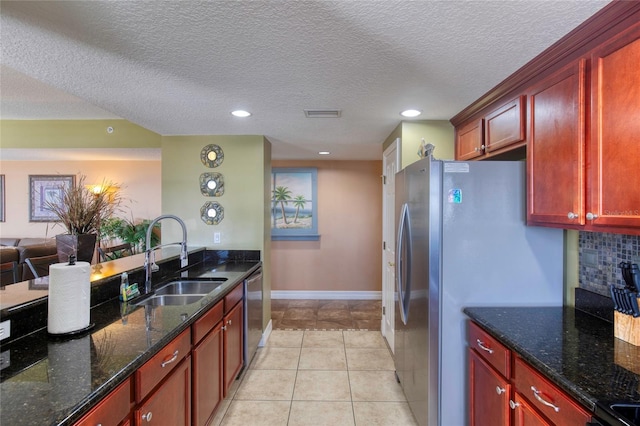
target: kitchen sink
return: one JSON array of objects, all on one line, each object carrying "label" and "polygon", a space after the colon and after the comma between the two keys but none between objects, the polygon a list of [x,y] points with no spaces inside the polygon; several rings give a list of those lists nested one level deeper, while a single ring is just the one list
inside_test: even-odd
[{"label": "kitchen sink", "polygon": [[140,306],[171,306],[186,305],[190,304],[195,303],[204,298],[206,294],[202,294],[178,295],[173,294],[171,295],[155,295],[151,297],[145,299],[139,302],[135,303],[135,305]]},{"label": "kitchen sink", "polygon": [[177,280],[179,281],[174,281],[154,291],[156,295],[205,295],[213,291],[221,285],[224,281],[214,280],[216,281],[208,280]]},{"label": "kitchen sink", "polygon": [[615,403],[610,405],[611,410],[622,417],[626,421],[633,425],[640,425],[640,403]]}]

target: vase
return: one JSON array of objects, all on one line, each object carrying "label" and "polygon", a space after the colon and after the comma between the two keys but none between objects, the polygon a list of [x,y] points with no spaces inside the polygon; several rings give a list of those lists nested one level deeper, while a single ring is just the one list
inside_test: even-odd
[{"label": "vase", "polygon": [[76,261],[81,261],[91,263],[93,259],[96,245],[97,238],[97,234],[77,234],[73,235],[69,234],[61,234],[56,236],[56,241],[58,260],[60,262],[68,262],[70,254],[76,254]]}]

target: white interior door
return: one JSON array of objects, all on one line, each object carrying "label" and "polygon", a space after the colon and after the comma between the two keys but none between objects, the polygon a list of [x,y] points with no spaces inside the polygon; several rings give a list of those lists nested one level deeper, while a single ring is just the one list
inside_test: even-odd
[{"label": "white interior door", "polygon": [[398,138],[384,151],[383,156],[383,233],[383,240],[382,291],[382,299],[383,313],[382,318],[381,331],[392,351],[394,350],[395,280],[395,187],[395,175],[400,165],[400,139]]}]

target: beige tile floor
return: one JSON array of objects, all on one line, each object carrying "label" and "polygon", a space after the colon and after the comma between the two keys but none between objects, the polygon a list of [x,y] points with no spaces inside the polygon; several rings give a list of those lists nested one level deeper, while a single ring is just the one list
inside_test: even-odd
[{"label": "beige tile floor", "polygon": [[259,349],[253,361],[241,379],[235,383],[229,395],[222,404],[212,424],[226,426],[276,426],[280,425],[297,426],[390,425],[411,426],[415,423],[403,393],[395,378],[393,358],[379,331],[345,330],[322,331],[310,330],[273,330],[266,346]]}]

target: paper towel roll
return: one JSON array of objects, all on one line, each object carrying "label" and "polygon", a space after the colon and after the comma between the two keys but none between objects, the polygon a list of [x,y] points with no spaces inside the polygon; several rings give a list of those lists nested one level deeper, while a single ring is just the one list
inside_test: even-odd
[{"label": "paper towel roll", "polygon": [[90,274],[91,270],[89,262],[78,262],[73,265],[62,263],[52,264],[49,269],[48,321],[47,329],[50,334],[63,334],[78,331],[89,327],[90,321]]}]

